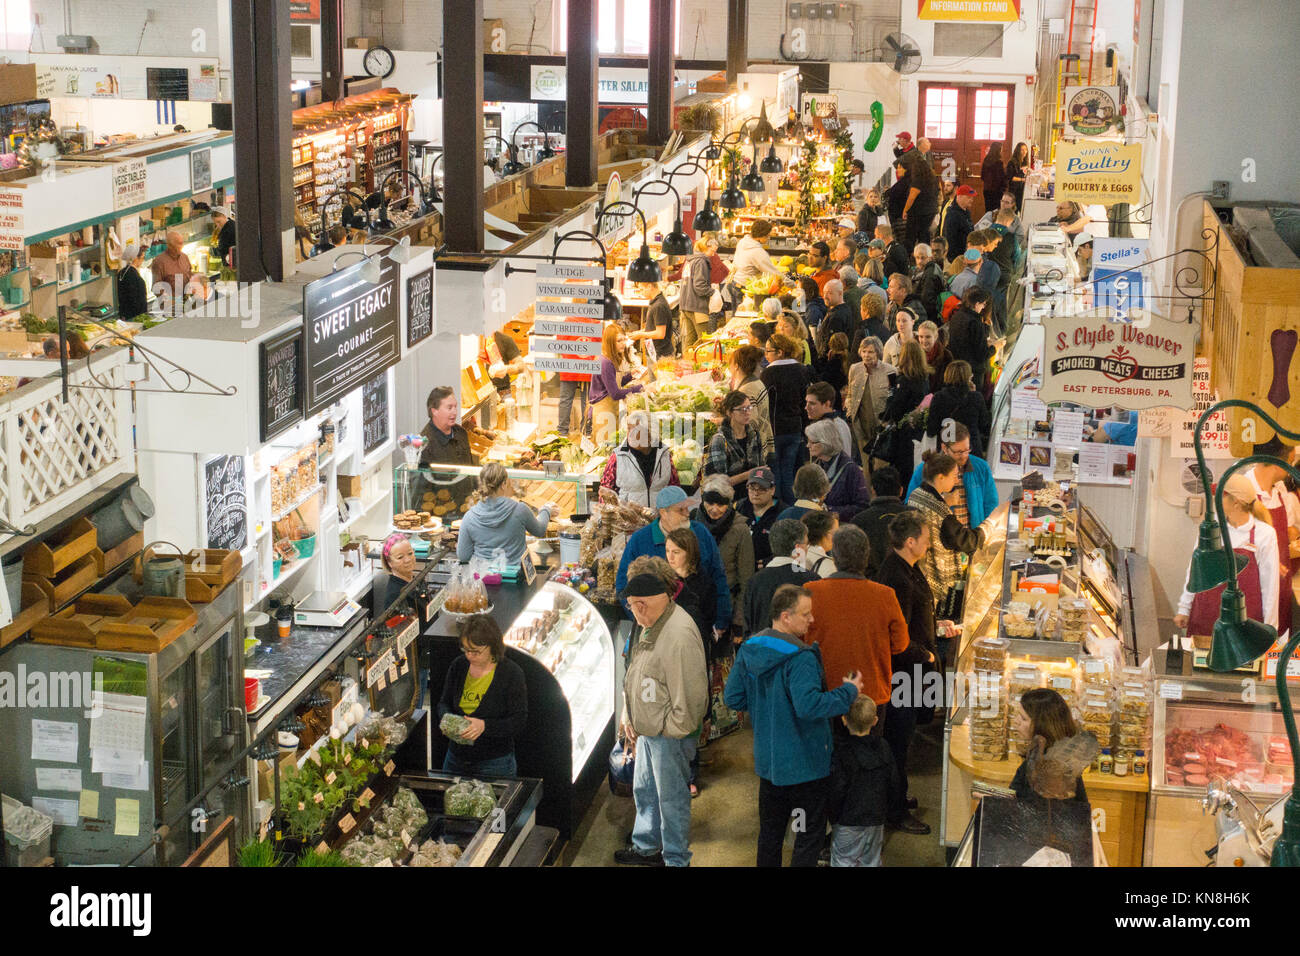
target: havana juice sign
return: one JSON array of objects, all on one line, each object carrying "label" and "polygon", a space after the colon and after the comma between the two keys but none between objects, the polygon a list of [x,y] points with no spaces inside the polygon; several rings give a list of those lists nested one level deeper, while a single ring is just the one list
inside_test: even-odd
[{"label": "havana juice sign", "polygon": [[1192,383],[1195,325],[1154,317],[1145,328],[1115,322],[1107,317],[1064,316],[1044,320],[1045,348],[1044,376],[1039,398],[1046,402],[1068,402],[1096,408],[1114,406],[1133,410],[1167,406],[1188,409],[1193,406]]}]

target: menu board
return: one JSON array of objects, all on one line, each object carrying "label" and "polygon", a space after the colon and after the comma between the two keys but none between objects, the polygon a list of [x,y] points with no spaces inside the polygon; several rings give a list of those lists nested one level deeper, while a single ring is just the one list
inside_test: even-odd
[{"label": "menu board", "polygon": [[187,101],[189,97],[189,73],[187,67],[173,68],[157,68],[151,67],[146,70],[147,98],[152,100],[175,101]]},{"label": "menu board", "polygon": [[295,329],[261,343],[259,359],[259,402],[260,440],[265,442],[299,421],[303,411],[302,334],[300,329]]},{"label": "menu board", "polygon": [[207,462],[204,467],[204,486],[207,532],[207,549],[242,550],[247,542],[247,507],[244,456],[220,456]]},{"label": "menu board", "polygon": [[304,291],[304,352],[305,414],[313,415],[397,363],[400,358],[400,311],[397,285],[399,266],[386,256],[380,260],[379,282],[371,284],[362,276],[365,261],[307,284]]},{"label": "menu board", "polygon": [[196,194],[212,187],[212,176],[211,161],[212,151],[210,147],[193,151],[190,156],[191,164],[191,193]]},{"label": "menu board", "polygon": [[367,456],[383,445],[388,440],[389,426],[389,404],[388,375],[386,370],[362,386],[362,406],[363,452]]},{"label": "menu board", "polygon": [[412,348],[430,336],[433,330],[433,267],[407,280],[407,347]]}]

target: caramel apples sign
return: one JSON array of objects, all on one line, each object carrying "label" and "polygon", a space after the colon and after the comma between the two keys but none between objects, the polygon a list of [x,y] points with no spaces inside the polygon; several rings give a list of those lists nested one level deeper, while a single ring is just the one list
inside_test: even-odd
[{"label": "caramel apples sign", "polygon": [[1044,378],[1039,397],[1046,402],[1066,402],[1095,407],[1117,406],[1135,410],[1166,406],[1187,409],[1193,406],[1192,389],[1195,325],[1154,317],[1146,328],[1114,322],[1105,317],[1068,316],[1044,320],[1045,336]]}]

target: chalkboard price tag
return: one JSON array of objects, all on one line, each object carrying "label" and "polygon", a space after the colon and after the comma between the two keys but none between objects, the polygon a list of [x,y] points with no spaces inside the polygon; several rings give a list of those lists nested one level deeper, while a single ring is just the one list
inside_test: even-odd
[{"label": "chalkboard price tag", "polygon": [[413,348],[433,333],[433,278],[434,270],[431,268],[407,279],[407,347]]},{"label": "chalkboard price tag", "polygon": [[205,463],[203,472],[206,522],[207,526],[207,548],[240,551],[246,546],[248,538],[248,521],[245,461],[244,456],[219,456]]},{"label": "chalkboard price tag", "polygon": [[302,329],[294,329],[279,336],[266,340],[259,346],[259,412],[261,441],[265,442],[301,420],[303,409]]},{"label": "chalkboard price tag", "polygon": [[383,445],[389,438],[389,396],[387,371],[383,371],[373,379],[362,386],[362,424],[365,455],[369,455]]}]

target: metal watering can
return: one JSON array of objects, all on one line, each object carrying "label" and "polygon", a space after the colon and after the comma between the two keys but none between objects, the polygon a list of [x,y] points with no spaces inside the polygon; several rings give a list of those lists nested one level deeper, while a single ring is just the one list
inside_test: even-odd
[{"label": "metal watering can", "polygon": [[[163,541],[157,541],[147,546],[142,555],[142,585],[146,596],[184,598],[186,593],[185,574],[185,563],[183,553],[173,544]],[[154,554],[152,550],[159,543],[177,550],[175,555],[166,555]]]}]

